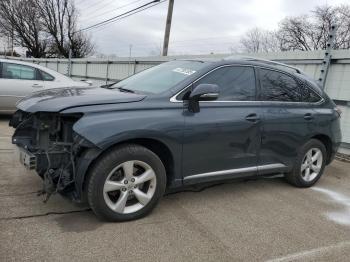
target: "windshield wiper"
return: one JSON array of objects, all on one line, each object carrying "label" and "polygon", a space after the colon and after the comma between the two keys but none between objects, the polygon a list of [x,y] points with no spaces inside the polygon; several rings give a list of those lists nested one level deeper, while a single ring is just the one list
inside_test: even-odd
[{"label": "windshield wiper", "polygon": [[102,88],[109,89],[113,89],[112,86],[116,83],[110,83],[112,84],[107,84],[99,86]]},{"label": "windshield wiper", "polygon": [[117,89],[122,92],[134,93],[136,92],[130,89],[127,89],[122,87],[118,87]]}]

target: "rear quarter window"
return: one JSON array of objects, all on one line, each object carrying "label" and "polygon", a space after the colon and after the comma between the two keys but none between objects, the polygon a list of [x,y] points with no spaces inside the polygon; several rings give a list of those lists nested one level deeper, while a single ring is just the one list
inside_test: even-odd
[{"label": "rear quarter window", "polygon": [[265,69],[260,69],[260,74],[261,92],[260,99],[263,101],[270,101],[293,102],[300,102],[301,98],[300,90],[299,89],[299,85],[296,80],[292,77],[288,75],[281,72]]},{"label": "rear quarter window", "polygon": [[302,102],[307,102],[314,103],[319,102],[322,98],[321,96],[316,93],[316,92],[312,90],[313,89],[306,84],[308,83],[303,83],[300,88],[302,100]]},{"label": "rear quarter window", "polygon": [[42,77],[43,82],[44,81],[54,81],[55,78],[51,75],[41,70],[40,69],[40,73]]}]

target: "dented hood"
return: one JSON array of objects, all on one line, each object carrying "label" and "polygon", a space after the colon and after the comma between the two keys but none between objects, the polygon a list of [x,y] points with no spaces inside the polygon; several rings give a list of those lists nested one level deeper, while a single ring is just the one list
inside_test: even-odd
[{"label": "dented hood", "polygon": [[121,103],[137,102],[142,100],[147,96],[145,95],[123,92],[116,89],[106,89],[98,87],[94,88],[88,87],[72,87],[68,88],[61,88],[45,90],[43,91],[34,93],[24,98],[17,104],[17,108],[23,111],[32,113],[39,112],[58,112],[69,108],[92,105],[114,104]]}]

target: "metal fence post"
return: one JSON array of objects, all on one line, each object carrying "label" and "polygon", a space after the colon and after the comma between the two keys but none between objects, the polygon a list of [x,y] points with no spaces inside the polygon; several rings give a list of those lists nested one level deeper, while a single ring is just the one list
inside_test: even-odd
[{"label": "metal fence post", "polygon": [[331,62],[331,58],[332,58],[331,52],[334,46],[336,30],[336,26],[334,25],[333,24],[330,28],[329,36],[325,53],[325,56],[322,62],[322,66],[320,76],[318,80],[323,90],[325,87],[327,77]]},{"label": "metal fence post", "polygon": [[72,59],[70,62],[69,73],[69,77],[73,76],[72,75],[73,70],[74,62]]},{"label": "metal fence post", "polygon": [[86,59],[85,70],[85,78],[88,78],[88,62]]},{"label": "metal fence post", "polygon": [[109,60],[107,60],[106,73],[106,86],[108,84],[109,74],[109,64],[110,64]]},{"label": "metal fence post", "polygon": [[70,47],[68,61],[67,70],[67,74],[70,78],[71,77],[71,73],[72,59],[72,50]]},{"label": "metal fence post", "polygon": [[137,73],[136,72],[137,63],[138,63],[135,59],[134,62],[133,74]]}]

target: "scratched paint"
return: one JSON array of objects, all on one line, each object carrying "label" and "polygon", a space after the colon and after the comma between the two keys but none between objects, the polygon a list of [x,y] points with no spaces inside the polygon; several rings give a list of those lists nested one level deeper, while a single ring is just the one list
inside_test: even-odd
[{"label": "scratched paint", "polygon": [[343,208],[340,210],[332,212],[327,212],[327,214],[326,214],[328,218],[329,219],[339,224],[345,225],[349,225],[350,227],[350,197],[345,195],[341,193],[336,192],[336,191],[324,188],[317,187],[313,187],[312,189],[318,192],[320,192],[328,196],[332,201],[336,203]]}]

